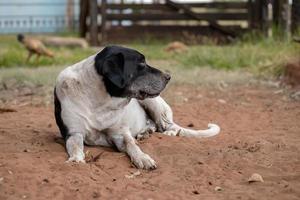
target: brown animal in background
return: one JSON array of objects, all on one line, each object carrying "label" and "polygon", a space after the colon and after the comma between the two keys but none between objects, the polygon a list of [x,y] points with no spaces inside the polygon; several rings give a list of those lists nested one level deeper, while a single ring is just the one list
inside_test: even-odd
[{"label": "brown animal in background", "polygon": [[169,43],[167,47],[166,46],[165,51],[170,52],[180,53],[184,52],[188,50],[188,47],[183,43],[178,41],[174,41],[174,42]]},{"label": "brown animal in background", "polygon": [[29,54],[28,55],[26,62],[28,62],[33,54],[36,54],[37,56],[37,60],[38,60],[40,56],[45,56],[53,58],[54,56],[53,52],[52,52],[46,48],[42,42],[36,39],[30,38],[25,36],[21,34],[18,34],[17,38],[19,42],[21,42],[25,47],[27,49]]}]

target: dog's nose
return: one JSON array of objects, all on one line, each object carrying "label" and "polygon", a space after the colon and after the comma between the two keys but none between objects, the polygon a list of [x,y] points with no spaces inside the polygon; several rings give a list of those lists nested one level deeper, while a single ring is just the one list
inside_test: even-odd
[{"label": "dog's nose", "polygon": [[169,81],[171,78],[170,74],[166,73],[165,72],[164,76],[167,81]]}]

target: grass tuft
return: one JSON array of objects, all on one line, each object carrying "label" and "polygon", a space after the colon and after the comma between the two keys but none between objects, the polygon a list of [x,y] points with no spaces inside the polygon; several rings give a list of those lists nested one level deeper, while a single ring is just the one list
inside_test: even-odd
[{"label": "grass tuft", "polygon": [[[285,63],[294,58],[300,56],[300,45],[292,42],[281,41],[278,36],[273,39],[267,39],[260,35],[248,34],[241,39],[232,44],[219,46],[210,43],[204,44],[192,45],[188,47],[188,51],[184,53],[170,53],[163,51],[168,43],[167,41],[149,40],[141,41],[137,41],[124,45],[138,50],[144,54],[148,60],[161,60],[172,63],[172,65],[182,69],[187,70],[206,67],[215,69],[232,70],[242,69],[260,75],[276,75],[280,74]],[[23,46],[17,41],[15,36],[10,35],[6,36],[0,36],[0,68],[7,68],[24,66],[28,67],[52,66],[67,66],[77,62],[95,53],[100,49],[90,48],[86,49],[76,48],[52,48],[51,50],[55,52],[55,59],[41,57],[39,62],[36,62],[34,57],[29,63],[25,63],[27,52]]]}]

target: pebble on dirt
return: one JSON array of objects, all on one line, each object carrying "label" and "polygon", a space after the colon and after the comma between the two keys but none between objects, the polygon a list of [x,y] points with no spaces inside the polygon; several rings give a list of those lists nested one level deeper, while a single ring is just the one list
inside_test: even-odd
[{"label": "pebble on dirt", "polygon": [[126,178],[131,179],[136,177],[137,176],[141,175],[141,173],[138,169],[138,171],[134,172],[133,173],[129,175],[125,175]]},{"label": "pebble on dirt", "polygon": [[221,187],[217,186],[216,186],[214,190],[219,192],[223,190]]},{"label": "pebble on dirt", "polygon": [[192,123],[190,123],[186,126],[190,127],[194,127],[194,124]]},{"label": "pebble on dirt", "polygon": [[49,180],[46,178],[45,177],[42,181],[45,183],[49,183]]},{"label": "pebble on dirt", "polygon": [[257,173],[253,173],[248,180],[248,183],[257,182],[264,182],[264,181],[261,175]]},{"label": "pebble on dirt", "polygon": [[194,194],[198,195],[200,193],[196,190],[194,190],[193,193]]},{"label": "pebble on dirt", "polygon": [[223,99],[218,99],[218,102],[222,104],[226,104],[227,102]]}]

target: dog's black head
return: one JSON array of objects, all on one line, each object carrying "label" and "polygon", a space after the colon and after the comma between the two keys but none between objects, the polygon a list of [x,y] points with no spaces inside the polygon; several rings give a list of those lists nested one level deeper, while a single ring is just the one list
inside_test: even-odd
[{"label": "dog's black head", "polygon": [[135,50],[118,46],[108,46],[95,56],[95,66],[97,73],[101,75],[103,79],[107,91],[111,96],[118,97],[127,97],[131,98],[144,99],[148,97],[154,97],[159,95],[162,90],[163,90],[170,79],[170,75],[162,72],[161,71],[146,64],[144,55]]}]

